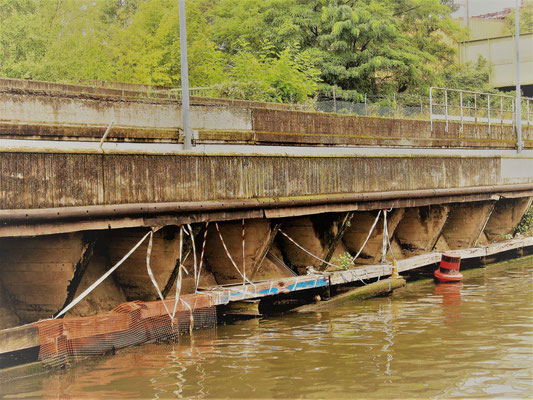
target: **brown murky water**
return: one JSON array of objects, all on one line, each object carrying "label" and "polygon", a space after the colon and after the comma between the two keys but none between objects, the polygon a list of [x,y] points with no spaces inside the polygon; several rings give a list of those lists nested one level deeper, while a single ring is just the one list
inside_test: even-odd
[{"label": "brown murky water", "polygon": [[219,327],[215,332],[196,334],[188,343],[147,345],[123,350],[114,355],[86,361],[67,370],[13,381],[0,387],[0,397],[17,399],[34,397],[75,399],[94,398],[126,399],[191,398],[527,398],[533,398],[533,259],[490,268],[468,276],[460,285],[415,284],[396,292],[392,297],[374,299],[319,313],[295,314]]}]

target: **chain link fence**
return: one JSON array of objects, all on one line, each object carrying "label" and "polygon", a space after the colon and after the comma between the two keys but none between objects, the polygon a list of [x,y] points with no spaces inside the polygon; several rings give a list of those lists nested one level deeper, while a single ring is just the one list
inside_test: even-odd
[{"label": "chain link fence", "polygon": [[421,101],[420,104],[409,104],[398,102],[385,103],[383,102],[372,102],[367,100],[366,102],[352,102],[341,100],[330,99],[326,100],[318,100],[315,107],[317,111],[350,115],[371,116],[382,117],[407,118],[418,119],[429,119],[429,107],[426,99],[426,102]]}]

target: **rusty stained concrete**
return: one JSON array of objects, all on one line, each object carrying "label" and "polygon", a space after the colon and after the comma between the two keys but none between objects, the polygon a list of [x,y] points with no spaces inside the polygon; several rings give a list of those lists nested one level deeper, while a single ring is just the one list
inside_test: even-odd
[{"label": "rusty stained concrete", "polygon": [[525,198],[507,199],[503,198],[497,202],[484,230],[484,234],[488,242],[501,241],[506,240],[507,236],[514,234],[513,229],[520,221],[522,217],[531,205],[533,198],[523,197]]},{"label": "rusty stained concrete", "polygon": [[501,181],[499,157],[420,156],[402,157],[298,157],[264,156],[127,155],[0,153],[0,184],[3,190],[0,194],[0,209],[24,209],[153,202],[222,201],[228,199],[282,198],[356,193],[498,185]]},{"label": "rusty stained concrete", "polygon": [[[306,268],[312,266],[316,270],[334,268],[323,263],[322,259],[336,266],[339,262],[339,257],[349,252],[342,239],[346,234],[346,230],[342,236],[339,236],[339,240],[335,244],[335,239],[338,234],[346,214],[344,213],[326,213],[308,216],[284,218],[281,227],[284,232],[297,243],[304,248],[321,259],[318,259],[308,254],[290,241],[286,236],[279,234],[277,238],[277,243],[280,250],[280,254],[287,265],[291,266],[295,270],[305,274]],[[328,254],[331,254],[328,260]]]},{"label": "rusty stained concrete", "polygon": [[[510,149],[514,147],[516,140],[512,126],[493,125],[490,133],[487,125],[465,124],[462,132],[458,123],[451,123],[447,133],[444,122],[435,122],[432,132],[429,121],[340,115],[316,112],[290,110],[285,104],[250,102],[219,99],[192,99],[191,114],[191,128],[199,131],[199,143],[217,143],[287,145],[388,146],[454,148],[497,148]],[[110,122],[115,121],[108,137],[108,141],[135,141],[176,142],[180,141],[178,130],[182,127],[180,102],[153,93],[151,98],[147,87],[137,87],[93,87],[0,79],[0,136],[12,138],[43,138],[67,140],[99,140]],[[523,132],[526,148],[533,147],[533,129],[527,126]]]},{"label": "rusty stained concrete", "polygon": [[[358,212],[352,220],[351,225],[344,234],[343,241],[346,247],[352,254],[357,254],[363,245],[377,216],[378,211],[369,211],[365,212]],[[366,244],[359,257],[356,261],[356,265],[370,265],[379,263],[381,256],[381,252],[382,246],[384,225],[383,218],[383,213],[381,213],[373,232],[370,236]],[[404,216],[405,208],[395,209],[387,213],[387,226],[390,238],[393,238],[397,226]]]},{"label": "rusty stained concrete", "polygon": [[73,277],[75,267],[82,253],[82,233],[74,233],[31,238],[1,238],[0,243],[0,285],[4,292],[2,297],[9,298],[15,312],[15,316],[23,323],[36,321],[40,318],[49,318],[63,306],[67,296],[67,285]]},{"label": "rusty stained concrete", "polygon": [[[350,137],[357,137],[367,145],[397,145],[414,146],[413,141],[426,140],[428,144],[434,141],[436,148],[445,145],[447,141],[461,147],[461,142],[477,142],[483,146],[491,147],[498,144],[505,146],[506,141],[510,143],[517,141],[512,126],[493,126],[490,133],[487,125],[465,124],[461,133],[459,123],[450,123],[447,133],[444,122],[434,122],[434,127],[432,132],[428,120],[413,120],[373,117],[349,116],[334,114],[260,109],[253,109],[253,130],[259,134],[266,133],[273,136],[277,135],[279,142],[290,141],[294,134],[299,134],[298,140],[311,142],[319,140],[323,144],[345,144],[351,141]],[[524,141],[533,141],[533,129],[526,129],[524,131]]]},{"label": "rusty stained concrete", "polygon": [[450,212],[450,205],[436,205],[406,209],[403,217],[397,226],[394,235],[394,240],[399,246],[401,252],[396,251],[395,254],[397,258],[411,257],[432,251],[438,239]]},{"label": "rusty stained concrete", "polygon": [[443,228],[441,235],[436,243],[435,248],[439,251],[462,249],[474,247],[479,240],[482,233],[492,214],[495,205],[495,201],[460,203],[452,205],[446,222]]},{"label": "rusty stained concrete", "polygon": [[272,230],[271,221],[267,219],[250,219],[245,221],[245,261],[243,269],[242,221],[222,222],[218,223],[221,235],[235,265],[231,261],[224,248],[214,223],[210,223],[206,245],[205,260],[206,270],[214,276],[217,284],[243,283],[244,278],[241,276],[245,274],[250,281],[254,270],[257,271],[254,278],[256,280],[288,277],[287,272],[279,268],[268,260],[260,258],[268,251],[264,246],[271,245],[268,240]]},{"label": "rusty stained concrete", "polygon": [[[6,328],[50,317],[62,308],[67,297],[67,290],[81,256],[84,238],[82,233],[23,238],[0,238],[0,327]],[[468,246],[473,242],[490,205],[489,201],[417,207],[395,210],[388,216],[395,256],[399,259],[432,251],[439,236],[449,241],[451,247]],[[265,219],[246,219],[246,267],[248,277],[260,258],[267,250],[302,274],[309,265],[320,266],[320,262],[308,256],[277,233],[276,240],[269,240],[273,226],[281,223],[282,229],[305,248],[321,258],[327,253],[345,213],[330,213],[307,217],[285,218],[273,220]],[[133,299],[154,300],[157,294],[146,273],[146,257],[147,241],[126,262],[66,316],[90,315],[107,311],[124,301]],[[93,231],[92,235],[96,238],[95,250],[75,294],[79,294],[98,278],[133,246],[148,229],[130,229]],[[211,222],[206,247],[206,258],[199,287],[210,287],[227,283],[241,283],[242,279],[229,260]],[[176,265],[179,248],[176,226],[169,226],[155,233],[151,263],[158,285],[162,289]],[[531,202],[531,198],[499,199],[484,229],[490,241],[498,241],[517,224]],[[348,251],[353,256],[366,236],[376,214],[366,211],[356,211],[350,227],[334,252],[334,257]],[[240,269],[242,265],[242,227],[240,221],[220,222],[220,228],[231,255]],[[292,276],[291,272],[274,264],[265,257],[258,269],[254,280],[274,279]],[[380,259],[381,251],[381,233],[380,222],[366,249],[363,261]],[[182,294],[194,292],[192,252],[183,263],[190,275],[184,275]],[[202,224],[195,224],[197,255],[199,259],[203,237]],[[169,293],[169,297],[173,296],[175,285]]]}]

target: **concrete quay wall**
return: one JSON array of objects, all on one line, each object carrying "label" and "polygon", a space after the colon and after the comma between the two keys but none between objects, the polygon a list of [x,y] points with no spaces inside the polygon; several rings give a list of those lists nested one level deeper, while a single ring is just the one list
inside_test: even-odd
[{"label": "concrete quay wall", "polygon": [[143,203],[189,202],[264,199],[280,199],[310,197],[316,198],[361,193],[473,187],[516,184],[533,184],[533,174],[525,173],[532,164],[533,159],[509,159],[502,157],[420,156],[402,156],[305,157],[237,155],[175,155],[47,153],[25,152],[0,152],[0,186],[0,209],[7,210]]}]

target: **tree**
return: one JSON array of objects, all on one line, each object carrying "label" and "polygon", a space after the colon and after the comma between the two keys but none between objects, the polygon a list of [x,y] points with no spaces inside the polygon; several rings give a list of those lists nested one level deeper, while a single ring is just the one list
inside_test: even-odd
[{"label": "tree", "polygon": [[[520,32],[521,34],[533,32],[533,1],[529,0],[529,1],[524,2],[522,6],[519,11],[519,16]],[[515,14],[514,10],[506,18],[507,31],[514,36],[515,33]]]},{"label": "tree", "polygon": [[40,34],[38,27],[43,21],[38,12],[39,4],[31,0],[0,0],[0,55],[0,73],[5,76],[19,78],[31,77],[27,73],[37,66],[39,61],[45,53],[47,44],[47,35]]},{"label": "tree", "polygon": [[240,49],[236,54],[229,57],[228,64],[228,75],[230,80],[225,84],[220,86],[222,94],[235,98],[282,102],[304,102],[316,91],[318,78],[320,71],[315,68],[308,52],[301,52],[298,45],[288,47],[277,54],[269,43],[265,42],[262,51],[258,52],[252,51],[246,44],[242,44]]},{"label": "tree", "polygon": [[469,90],[487,92],[494,91],[489,84],[490,67],[486,59],[480,56],[475,64],[469,63],[462,65],[458,65],[456,64],[447,69],[440,77],[439,81],[436,82],[437,86],[455,89]]},{"label": "tree", "polygon": [[[275,101],[302,101],[318,92],[329,95],[334,86],[338,95],[347,99],[360,99],[364,94],[379,95],[401,92],[425,93],[430,85],[451,79],[448,71],[463,74],[455,65],[455,43],[464,33],[451,18],[452,0],[196,0],[187,2],[189,73],[191,86],[208,86],[217,84],[223,94],[251,99]],[[3,56],[0,60],[0,73],[5,76],[56,81],[106,80],[181,87],[178,0],[0,0],[0,46]]]},{"label": "tree", "polygon": [[257,49],[265,39],[279,51],[296,42],[300,44],[302,51],[310,53],[321,71],[321,90],[329,94],[334,85],[338,93],[347,98],[359,98],[364,93],[373,94],[424,90],[449,63],[454,63],[454,42],[460,33],[460,28],[451,18],[450,0],[444,4],[437,0],[400,0],[396,1],[376,0],[267,0],[263,2],[222,0],[215,4],[213,15],[215,39],[226,52],[235,52],[234,44],[239,37],[245,37],[252,47]]},{"label": "tree", "polygon": [[[120,81],[133,82],[156,85],[181,86],[180,75],[180,55],[178,2],[173,0],[146,0],[138,3],[138,8],[131,18],[131,22],[125,26],[115,26],[110,37],[113,61],[115,65],[115,78]],[[210,27],[199,8],[197,3],[188,3],[187,12],[187,21],[189,68],[189,78],[192,86],[203,86],[218,82],[222,72],[222,55],[217,49],[215,44],[210,38]]]}]

